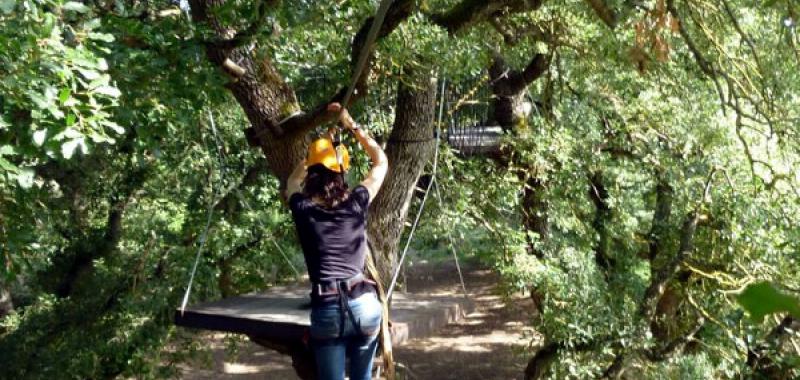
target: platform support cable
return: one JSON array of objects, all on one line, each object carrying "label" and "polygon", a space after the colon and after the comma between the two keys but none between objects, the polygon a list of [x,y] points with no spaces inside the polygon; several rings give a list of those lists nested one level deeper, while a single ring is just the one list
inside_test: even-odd
[{"label": "platform support cable", "polygon": [[[209,111],[208,113],[212,131],[217,151],[217,159],[218,159],[222,176],[224,178],[226,174],[226,168],[222,160],[224,155],[223,153],[221,139],[218,135],[212,112]],[[276,241],[276,237],[270,233],[270,240],[295,274],[295,278],[299,280],[301,275],[285,252]],[[243,197],[238,189],[233,189],[236,193],[237,197],[241,200],[246,209],[251,212],[255,212],[250,205],[248,200]],[[263,220],[261,218],[257,218],[259,226],[264,230],[270,230],[264,224]]]},{"label": "platform support cable", "polygon": [[437,173],[438,162],[440,141],[440,128],[443,112],[443,100],[446,83],[446,79],[442,79],[441,93],[439,107],[438,119],[435,132],[435,149],[432,163],[431,178],[425,189],[422,199],[402,252],[388,289],[386,298],[390,301],[397,281],[398,276],[403,266],[404,261],[410,247],[410,245],[424,209],[427,198],[429,194]]},{"label": "platform support cable", "polygon": [[[209,201],[205,226],[199,240],[199,244],[196,252],[194,261],[189,279],[180,307],[181,315],[183,315],[186,306],[188,302],[201,254],[206,243],[211,222],[213,218],[214,207],[218,196],[218,189],[215,189],[213,182],[213,177],[209,175],[209,185],[211,188],[211,197]],[[216,136],[216,130],[213,115],[209,110],[208,115],[213,134]],[[221,177],[219,181],[223,181]]]},{"label": "platform support cable", "polygon": [[[470,296],[465,285],[465,282],[462,271],[457,253],[455,249],[455,243],[452,234],[452,232],[448,232],[447,234],[449,242],[450,250],[453,256],[460,282],[461,287],[464,294],[465,298],[470,299]],[[435,194],[439,203],[440,207],[444,207],[443,199],[441,196],[438,181],[434,188]]]},{"label": "platform support cable", "polygon": [[[450,245],[450,250],[451,250],[459,277],[460,282],[465,298],[469,299],[470,297],[466,288],[464,279],[455,247],[452,231],[449,231],[447,234]],[[446,79],[444,77],[442,81],[439,108],[438,119],[436,129],[437,127],[437,136],[441,135],[443,112],[447,97]],[[444,208],[443,198],[439,189],[439,185],[438,181],[435,185],[434,189],[440,208]],[[435,177],[432,177],[431,182],[432,183],[437,181]],[[448,119],[453,119],[453,115],[449,115]]]}]

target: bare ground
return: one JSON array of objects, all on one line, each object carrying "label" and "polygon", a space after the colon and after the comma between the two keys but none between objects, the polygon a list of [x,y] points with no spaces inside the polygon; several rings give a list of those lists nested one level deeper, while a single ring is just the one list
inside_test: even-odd
[{"label": "bare ground", "polygon": [[[535,309],[530,299],[519,295],[502,298],[497,289],[497,276],[490,271],[472,266],[464,274],[470,298],[475,302],[475,310],[458,323],[449,324],[430,337],[412,340],[394,350],[400,379],[419,379],[500,380],[521,379],[527,360],[532,355],[524,350],[536,336],[529,323]],[[290,358],[268,350],[246,340],[239,339],[235,354],[226,349],[226,340],[235,339],[223,333],[206,333],[201,335],[210,352],[211,360],[198,361],[184,364],[181,378],[194,380],[219,379],[243,380],[258,379],[293,380],[298,379],[292,368]],[[461,293],[457,272],[451,263],[413,265],[407,270],[404,281],[411,292],[423,289],[427,292]]]}]

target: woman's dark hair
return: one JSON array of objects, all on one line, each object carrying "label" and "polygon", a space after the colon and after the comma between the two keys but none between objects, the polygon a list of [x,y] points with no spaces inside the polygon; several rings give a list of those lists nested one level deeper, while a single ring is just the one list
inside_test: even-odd
[{"label": "woman's dark hair", "polygon": [[304,195],[310,198],[317,198],[323,200],[323,206],[327,208],[334,208],[349,197],[349,192],[347,183],[345,182],[342,174],[330,170],[321,164],[316,164],[307,168],[307,173],[303,190]]}]

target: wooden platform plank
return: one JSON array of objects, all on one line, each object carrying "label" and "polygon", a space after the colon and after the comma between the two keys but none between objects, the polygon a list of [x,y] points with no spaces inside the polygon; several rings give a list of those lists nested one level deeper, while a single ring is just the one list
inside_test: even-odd
[{"label": "wooden platform plank", "polygon": [[[175,315],[175,323],[180,326],[245,334],[249,336],[278,343],[289,343],[301,340],[306,329],[309,325],[310,302],[307,286],[300,284],[293,286],[274,288],[265,293],[251,294],[204,303],[187,308],[183,313],[177,309]],[[394,297],[391,311],[393,344],[399,345],[409,339],[428,336],[437,329],[449,323],[457,321],[472,310],[472,304],[461,295],[439,295],[420,293],[403,293],[397,292]]]}]

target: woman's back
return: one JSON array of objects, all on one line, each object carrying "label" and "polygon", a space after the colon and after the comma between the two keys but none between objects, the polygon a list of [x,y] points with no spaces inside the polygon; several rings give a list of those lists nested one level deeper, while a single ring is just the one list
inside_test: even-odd
[{"label": "woman's back", "polygon": [[356,186],[347,199],[336,206],[331,208],[323,207],[301,193],[294,193],[290,199],[289,203],[296,226],[298,235],[304,254],[310,278],[313,282],[322,282],[351,277],[361,273],[364,266],[366,249],[365,230],[369,197],[369,191],[363,186]]}]

